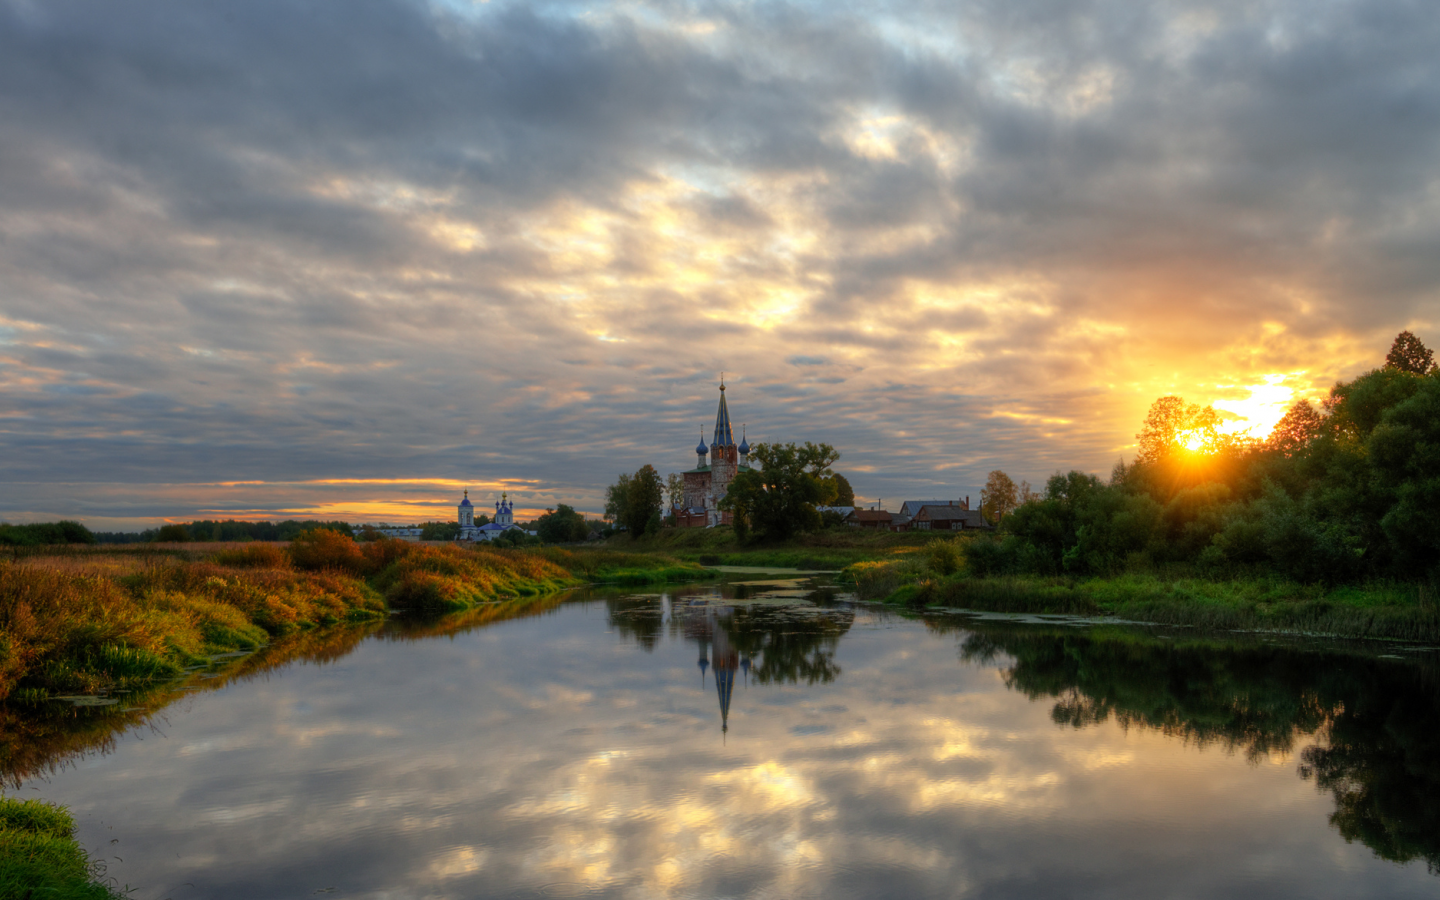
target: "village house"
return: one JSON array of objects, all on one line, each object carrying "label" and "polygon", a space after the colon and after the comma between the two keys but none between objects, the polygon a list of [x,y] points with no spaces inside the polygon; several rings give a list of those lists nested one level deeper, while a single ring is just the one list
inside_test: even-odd
[{"label": "village house", "polygon": [[942,531],[987,530],[993,528],[984,518],[979,510],[972,510],[956,505],[925,505],[920,508],[909,524],[914,531]]},{"label": "village house", "polygon": [[852,527],[882,531],[892,531],[893,515],[886,510],[862,509],[854,509],[844,520],[845,524]]}]

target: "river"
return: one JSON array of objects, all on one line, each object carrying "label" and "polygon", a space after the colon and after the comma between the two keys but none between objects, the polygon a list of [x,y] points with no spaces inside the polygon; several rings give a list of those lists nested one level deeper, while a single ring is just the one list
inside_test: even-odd
[{"label": "river", "polygon": [[526,614],[441,624],[396,620],[249,668],[239,678],[198,671],[186,685],[92,709],[68,709],[35,726],[11,711],[10,727],[35,727],[10,760],[11,794],[65,803],[78,820],[80,840],[138,900],[206,898],[677,898],[1436,897],[1440,884],[1440,682],[1437,652],[1392,646],[1328,645],[1255,636],[1211,637],[1147,628],[939,613],[909,618],[794,579],[573,593]]}]

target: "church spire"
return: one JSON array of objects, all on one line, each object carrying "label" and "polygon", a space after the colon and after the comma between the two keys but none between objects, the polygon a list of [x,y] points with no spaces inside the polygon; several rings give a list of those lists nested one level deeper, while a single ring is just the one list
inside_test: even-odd
[{"label": "church spire", "polygon": [[735,443],[733,439],[733,432],[725,396],[725,386],[722,379],[719,389],[721,393],[717,415],[713,444],[720,447],[733,447]]}]

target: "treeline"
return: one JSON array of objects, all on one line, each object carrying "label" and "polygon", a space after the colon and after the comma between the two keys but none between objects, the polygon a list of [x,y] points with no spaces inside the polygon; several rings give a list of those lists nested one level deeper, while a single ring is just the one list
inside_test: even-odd
[{"label": "treeline", "polygon": [[357,530],[348,523],[338,521],[288,520],[277,523],[268,521],[250,522],[231,520],[200,520],[182,524],[176,523],[137,532],[96,532],[95,537],[101,544],[124,544],[158,542],[225,541],[289,541],[306,532],[324,528],[337,531],[353,537]]},{"label": "treeline", "polygon": [[1220,433],[1217,411],[1168,396],[1154,402],[1139,436],[1139,453],[1133,465],[1117,464],[1108,482],[1076,471],[1051,477],[1042,493],[1002,517],[997,535],[972,541],[966,552],[972,574],[1110,574],[1162,565],[1181,565],[1211,575],[1275,574],[1302,582],[1346,583],[1379,578],[1440,581],[1440,379],[1431,352],[1410,332],[1401,332],[1382,367],[1333,388],[1319,410],[1303,399],[1295,404],[1263,443]]},{"label": "treeline", "polygon": [[58,522],[15,525],[0,523],[0,546],[30,546],[72,544],[93,544],[97,542],[97,536],[79,522],[64,520]]}]

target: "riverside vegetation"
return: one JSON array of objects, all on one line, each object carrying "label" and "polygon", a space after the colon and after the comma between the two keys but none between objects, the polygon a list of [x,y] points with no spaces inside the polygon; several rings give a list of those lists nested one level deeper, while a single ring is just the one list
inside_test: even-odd
[{"label": "riverside vegetation", "polygon": [[185,668],[220,653],[253,650],[282,635],[321,626],[381,619],[391,608],[451,612],[508,599],[545,596],[584,582],[646,583],[708,576],[699,566],[655,555],[563,549],[502,550],[384,540],[361,544],[337,531],[315,528],[285,546],[268,543],[128,548],[36,548],[0,564],[0,697],[31,703],[52,696],[128,689],[176,676]]},{"label": "riverside vegetation", "polygon": [[[378,628],[392,609],[450,613],[442,619],[420,616],[393,634],[416,637],[483,624],[548,607],[564,589],[591,581],[636,584],[710,577],[700,566],[652,554],[546,548],[534,551],[423,545],[388,539],[361,544],[339,531],[320,528],[300,534],[287,546],[257,542],[223,545],[25,547],[0,564],[0,758],[5,782],[14,785],[70,754],[104,746],[118,729],[141,723],[173,699],[299,658],[328,659],[342,655]],[[62,808],[0,796],[0,897],[106,898],[123,896],[99,881],[103,876],[73,839],[74,823]],[[80,706],[118,710],[114,715],[75,717]],[[70,700],[77,705],[43,703],[51,698]]]},{"label": "riverside vegetation", "polygon": [[845,536],[842,528],[801,534],[783,542],[743,541],[744,528],[711,530],[706,536],[661,533],[639,537],[633,547],[711,563],[840,568],[862,597],[918,607],[939,605],[991,611],[1075,613],[1225,629],[1258,629],[1411,640],[1440,640],[1440,378],[1431,353],[1412,333],[1401,332],[1382,367],[1333,388],[1320,411],[1304,400],[1296,403],[1264,442],[1224,433],[1219,412],[1171,397],[1157,399],[1141,429],[1137,459],[1116,465],[1108,482],[1078,471],[1053,475],[1040,493],[1020,492],[1003,472],[992,472],[981,507],[997,526],[995,533],[942,538],[926,534]]}]

